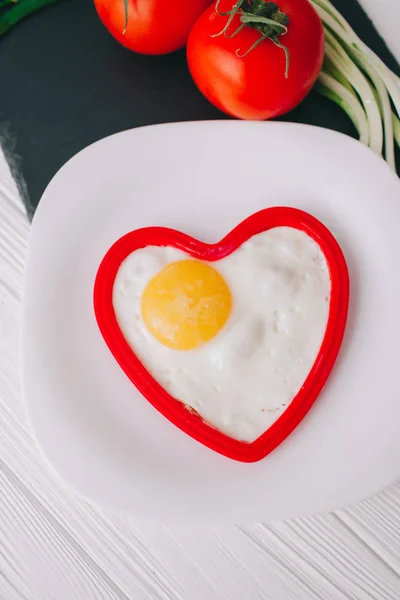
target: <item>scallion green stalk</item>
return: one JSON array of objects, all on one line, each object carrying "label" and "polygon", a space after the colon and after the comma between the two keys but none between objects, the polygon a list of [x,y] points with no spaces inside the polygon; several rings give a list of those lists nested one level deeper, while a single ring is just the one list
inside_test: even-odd
[{"label": "scallion green stalk", "polygon": [[400,148],[400,78],[388,68],[380,58],[359,38],[350,25],[329,0],[310,0],[316,9],[324,25],[326,45],[324,66],[317,84],[317,90],[322,94],[329,97],[340,105],[350,117],[358,130],[361,142],[369,146],[378,154],[384,153],[385,160],[395,169],[394,141]]},{"label": "scallion green stalk", "polygon": [[10,7],[0,17],[0,36],[6,33],[18,23],[35,12],[49,5],[54,3],[60,0],[2,0],[0,3],[0,9],[4,7]]},{"label": "scallion green stalk", "polygon": [[[345,111],[352,121],[359,135],[360,140],[364,145],[369,145],[369,127],[365,112],[361,103],[356,95],[336,79],[327,73],[323,72],[319,77],[316,86],[318,92],[334,101]],[[399,125],[400,128],[400,120]]]}]

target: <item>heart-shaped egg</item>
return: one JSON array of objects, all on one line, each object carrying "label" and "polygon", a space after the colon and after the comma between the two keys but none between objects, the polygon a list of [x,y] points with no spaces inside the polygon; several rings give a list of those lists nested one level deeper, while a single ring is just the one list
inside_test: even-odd
[{"label": "heart-shaped egg", "polygon": [[292,432],[315,401],[331,370],[339,350],[346,322],[349,291],[348,272],[342,252],[331,233],[311,215],[292,208],[279,207],[266,209],[249,217],[217,244],[207,245],[174,230],[163,228],[145,228],[129,233],[114,244],[101,263],[95,283],[94,304],[99,327],[111,351],[128,376],[145,397],[173,423],[207,446],[233,459],[250,462],[262,459]]}]

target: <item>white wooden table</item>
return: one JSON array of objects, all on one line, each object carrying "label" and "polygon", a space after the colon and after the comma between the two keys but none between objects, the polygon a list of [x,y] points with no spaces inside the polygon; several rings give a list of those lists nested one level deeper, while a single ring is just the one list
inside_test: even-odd
[{"label": "white wooden table", "polygon": [[[0,160],[0,600],[143,600],[240,600],[244,599],[289,600],[394,600],[400,599],[400,484],[361,504],[332,515],[269,525],[258,525],[213,531],[138,527],[132,522],[96,508],[75,497],[55,480],[35,447],[20,393],[18,349],[22,279],[29,227],[21,202],[2,154]],[[391,47],[400,60],[400,40],[397,29],[400,22],[400,3],[396,0],[364,0],[364,4]]]}]

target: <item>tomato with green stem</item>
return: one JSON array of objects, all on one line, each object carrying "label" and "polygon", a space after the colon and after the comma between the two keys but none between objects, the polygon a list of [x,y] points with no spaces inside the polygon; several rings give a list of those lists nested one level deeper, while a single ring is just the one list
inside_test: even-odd
[{"label": "tomato with green stem", "polygon": [[187,49],[188,64],[193,78],[200,91],[218,108],[229,115],[243,119],[264,120],[284,114],[296,107],[310,91],[321,71],[324,54],[324,32],[320,18],[308,0],[277,0],[273,2],[262,0],[218,0],[216,4],[208,8],[197,20],[190,34]]},{"label": "tomato with green stem", "polygon": [[157,55],[169,53],[184,47],[191,29],[199,15],[211,4],[212,0],[175,0],[172,4],[163,0],[94,0],[95,7],[101,20],[110,33],[124,46],[133,51],[144,54]]}]

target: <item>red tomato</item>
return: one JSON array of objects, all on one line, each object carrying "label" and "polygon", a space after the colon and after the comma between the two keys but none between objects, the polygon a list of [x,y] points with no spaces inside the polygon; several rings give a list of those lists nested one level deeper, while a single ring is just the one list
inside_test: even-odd
[{"label": "red tomato", "polygon": [[[278,38],[280,43],[286,46],[290,54],[289,68],[286,78],[285,71],[286,61],[285,52],[270,39],[266,39],[242,58],[236,54],[244,54],[263,34],[246,24],[234,37],[229,37],[241,26],[240,15],[236,14],[226,33],[212,38],[225,27],[228,17],[217,13],[215,6],[209,7],[196,22],[189,37],[187,49],[188,64],[195,83],[208,100],[221,110],[233,116],[244,119],[263,120],[281,115],[293,109],[310,91],[321,69],[324,55],[324,35],[321,20],[308,0],[275,0],[280,10],[286,14],[289,20],[286,33]],[[232,10],[234,0],[221,0],[219,8],[220,12]]]},{"label": "red tomato", "polygon": [[161,0],[128,0],[128,20],[125,32],[126,15],[125,15],[124,0],[94,0],[95,6],[100,19],[112,35],[124,46],[138,53],[155,55],[169,53],[185,46],[191,28],[201,13],[211,4],[212,0],[176,0],[172,3]]}]

